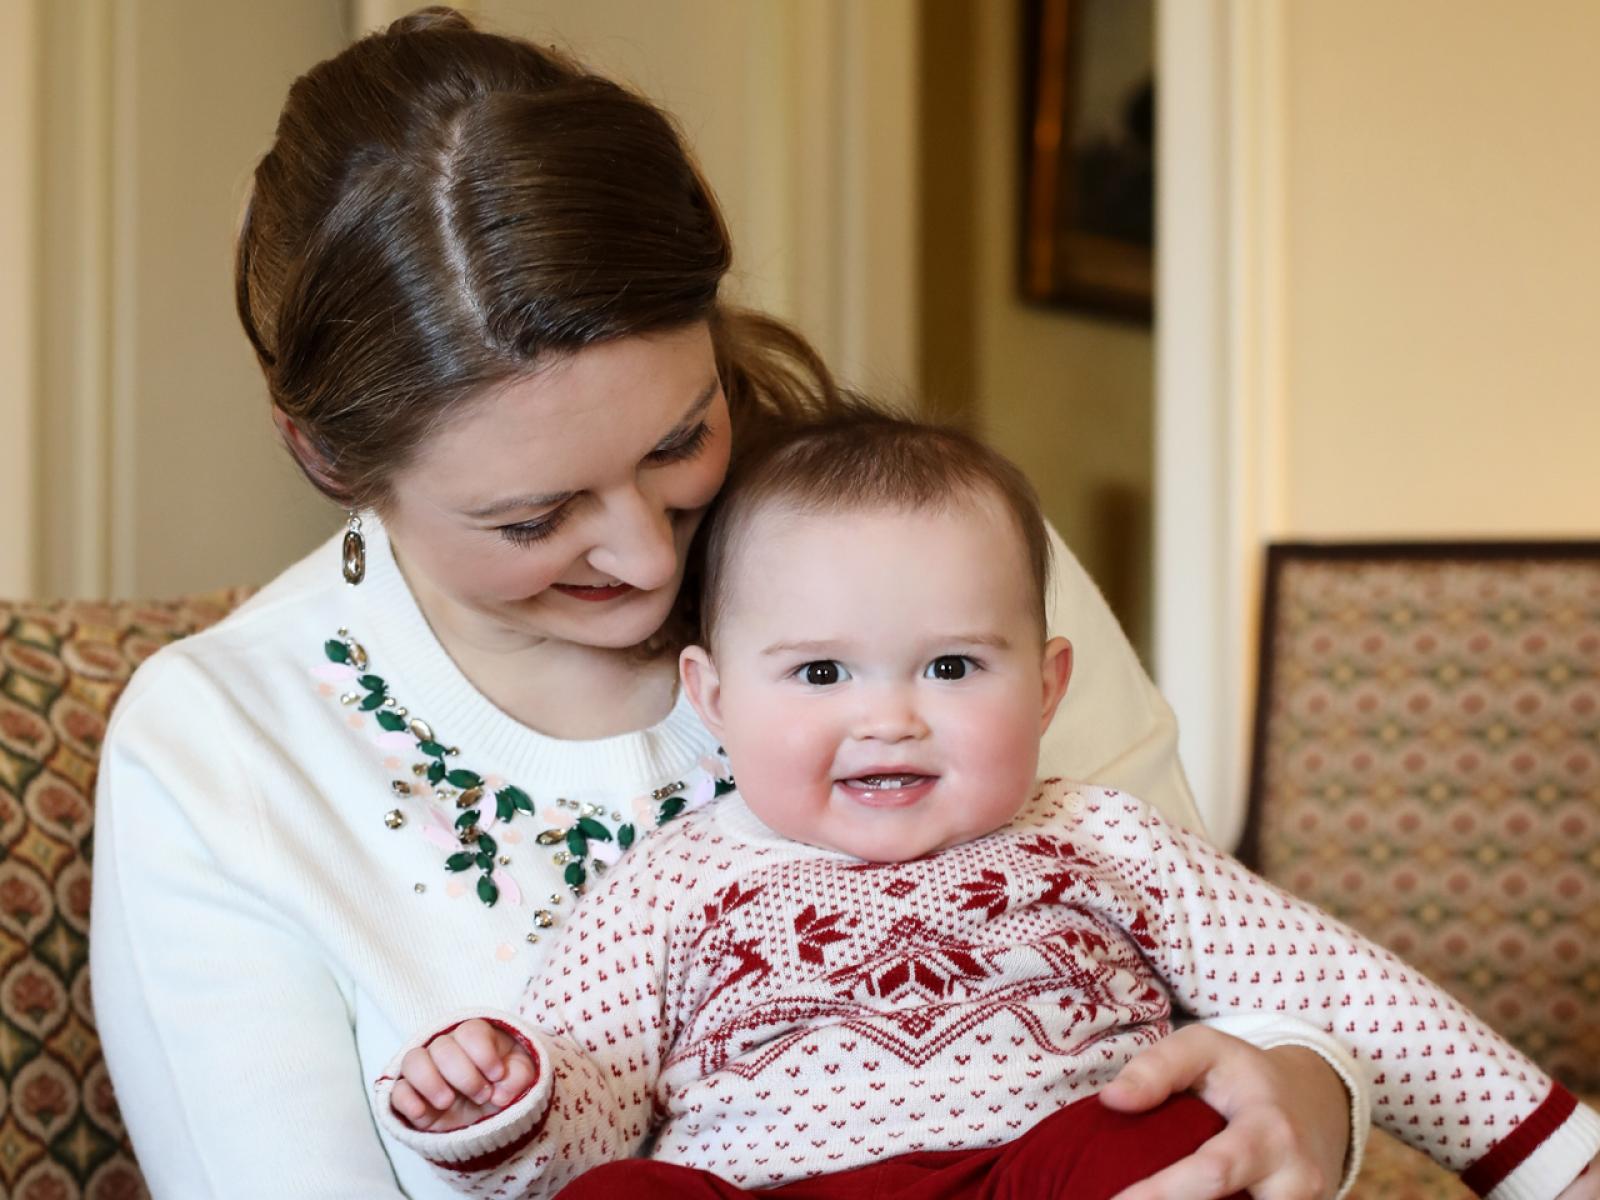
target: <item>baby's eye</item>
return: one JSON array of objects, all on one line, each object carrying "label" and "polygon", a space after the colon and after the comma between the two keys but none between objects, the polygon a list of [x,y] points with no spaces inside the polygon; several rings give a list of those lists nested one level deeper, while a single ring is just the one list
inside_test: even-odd
[{"label": "baby's eye", "polygon": [[930,662],[924,673],[924,678],[949,681],[960,680],[978,665],[969,656],[959,655],[943,655]]},{"label": "baby's eye", "polygon": [[798,673],[806,684],[817,686],[828,686],[851,678],[847,669],[842,664],[832,660],[820,660],[807,663],[800,668]]}]

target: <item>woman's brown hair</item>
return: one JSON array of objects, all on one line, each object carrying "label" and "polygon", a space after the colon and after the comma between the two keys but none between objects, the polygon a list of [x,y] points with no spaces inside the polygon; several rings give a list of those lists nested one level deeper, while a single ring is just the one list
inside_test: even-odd
[{"label": "woman's brown hair", "polygon": [[272,402],[302,435],[309,454],[290,447],[309,479],[339,505],[383,508],[394,472],[407,464],[436,425],[490,386],[527,373],[549,357],[615,338],[709,321],[739,446],[760,425],[829,409],[838,395],[824,364],[799,335],[771,318],[719,306],[717,288],[732,259],[728,233],[718,205],[669,117],[647,100],[550,49],[478,30],[451,8],[417,11],[312,68],[291,86],[271,149],[258,165],[237,242],[235,275],[237,311],[268,381]]}]

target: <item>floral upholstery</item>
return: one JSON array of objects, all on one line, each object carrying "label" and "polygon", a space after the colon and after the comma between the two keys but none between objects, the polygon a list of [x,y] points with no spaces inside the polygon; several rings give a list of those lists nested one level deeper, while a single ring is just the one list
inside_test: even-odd
[{"label": "floral upholstery", "polygon": [[22,1200],[130,1200],[148,1195],[129,1148],[96,1037],[87,970],[93,787],[107,716],[135,666],[163,644],[215,622],[246,595],[241,590],[157,604],[0,604],[0,1195]]},{"label": "floral upholstery", "polygon": [[[1243,853],[1262,873],[1390,947],[1457,996],[1548,1070],[1580,1093],[1600,1093],[1600,543],[1276,547],[1269,554],[1250,817]],[[1360,1196],[1466,1195],[1453,1180],[1387,1138],[1377,1142]]]}]

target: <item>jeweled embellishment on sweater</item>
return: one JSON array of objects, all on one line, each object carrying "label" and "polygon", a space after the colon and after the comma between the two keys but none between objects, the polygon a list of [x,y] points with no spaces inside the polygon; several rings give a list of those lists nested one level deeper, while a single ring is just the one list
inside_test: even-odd
[{"label": "jeweled embellishment on sweater", "polygon": [[[504,890],[516,889],[507,876],[496,870],[509,864],[495,838],[484,827],[483,813],[492,794],[494,822],[507,826],[521,814],[536,815],[535,801],[525,790],[509,782],[491,786],[489,777],[446,759],[459,760],[460,748],[448,744],[427,721],[415,716],[392,695],[386,680],[368,670],[368,654],[344,627],[322,647],[327,660],[337,667],[345,667],[359,689],[342,693],[339,701],[371,715],[385,734],[408,734],[420,759],[411,765],[416,784],[404,779],[390,780],[391,794],[406,797],[428,791],[434,799],[455,804],[454,837],[459,846],[444,860],[447,873],[477,872],[476,895],[485,906],[494,906]],[[546,828],[535,836],[537,846],[558,848],[552,856],[572,894],[580,897],[592,872],[604,872],[607,858],[595,855],[595,844],[612,844],[622,853],[636,840],[636,827],[615,810],[608,815],[615,824],[607,824],[604,805],[556,799],[556,808],[574,810],[574,819],[564,827]],[[652,790],[657,827],[684,812],[691,798],[689,781],[678,780]],[[711,785],[704,798],[714,798],[733,790],[733,779],[708,773]],[[401,809],[390,809],[383,817],[387,828],[397,831],[407,823]],[[553,924],[553,920],[542,920],[541,928]]]}]

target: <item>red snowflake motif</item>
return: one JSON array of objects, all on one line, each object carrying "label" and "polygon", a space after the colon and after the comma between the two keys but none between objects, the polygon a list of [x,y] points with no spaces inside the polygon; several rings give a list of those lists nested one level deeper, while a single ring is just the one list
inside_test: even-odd
[{"label": "red snowflake motif", "polygon": [[746,891],[741,891],[737,880],[731,883],[719,894],[714,902],[703,905],[703,917],[704,925],[692,944],[696,945],[728,914],[743,906],[764,890],[764,885],[758,885]]},{"label": "red snowflake motif", "polygon": [[935,1001],[951,998],[961,986],[987,978],[992,972],[977,960],[973,944],[940,935],[915,917],[903,917],[894,923],[876,952],[861,962],[828,976],[828,982],[836,986],[841,997],[860,993],[883,1000],[893,1000],[910,993],[919,993]]},{"label": "red snowflake motif", "polygon": [[834,913],[824,917],[819,916],[814,905],[809,904],[794,920],[794,928],[799,941],[798,953],[801,960],[819,966],[824,966],[824,946],[848,940],[849,935],[832,927],[843,918],[843,913]]},{"label": "red snowflake motif", "polygon": [[914,891],[921,885],[918,881],[903,876],[894,880],[882,889],[883,893],[891,898],[898,899],[902,898]]},{"label": "red snowflake motif", "polygon": [[763,978],[771,972],[771,964],[755,950],[760,943],[760,937],[753,937],[742,941],[728,943],[718,958],[732,958],[736,964],[735,969],[722,980],[705,998],[701,1008],[707,1008],[720,993],[734,987],[750,976]]},{"label": "red snowflake motif", "polygon": [[[1006,877],[1001,873],[987,868],[980,871],[980,879],[957,884],[957,891],[968,893],[965,899],[960,905],[960,911],[986,909],[986,920],[993,920],[1005,911],[1009,903],[1006,887]],[[959,900],[960,896],[952,895],[951,900]]]}]

